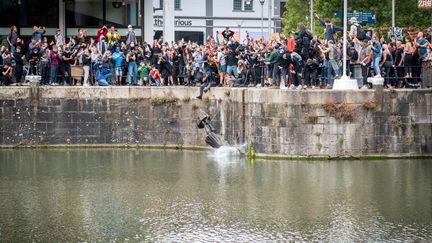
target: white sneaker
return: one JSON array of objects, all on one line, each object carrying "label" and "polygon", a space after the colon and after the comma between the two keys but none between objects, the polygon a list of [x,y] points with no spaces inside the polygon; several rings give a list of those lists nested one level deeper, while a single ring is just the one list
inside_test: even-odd
[{"label": "white sneaker", "polygon": [[300,90],[304,89],[303,88],[302,85],[300,85],[295,89]]},{"label": "white sneaker", "polygon": [[288,90],[288,87],[284,86],[283,85],[280,89],[284,90]]},{"label": "white sneaker", "polygon": [[290,90],[295,89],[295,87],[292,83],[289,87]]},{"label": "white sneaker", "polygon": [[262,87],[262,85],[261,84],[257,84],[256,87]]},{"label": "white sneaker", "polygon": [[367,85],[363,85],[365,86],[361,86],[363,87],[360,89],[365,90],[369,89]]},{"label": "white sneaker", "polygon": [[315,88],[315,86],[312,86],[311,89],[314,90]]}]

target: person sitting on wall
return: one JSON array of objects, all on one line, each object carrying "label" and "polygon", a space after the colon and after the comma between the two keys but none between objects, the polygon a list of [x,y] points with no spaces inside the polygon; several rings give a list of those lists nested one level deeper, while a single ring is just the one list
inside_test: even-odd
[{"label": "person sitting on wall", "polygon": [[112,80],[111,59],[111,53],[110,51],[106,51],[104,55],[97,60],[99,61],[95,64],[94,68],[96,71],[96,79],[98,82],[100,87],[101,86],[109,86],[112,84]]},{"label": "person sitting on wall", "polygon": [[0,85],[9,85],[11,83],[12,79],[13,67],[8,64],[4,64],[6,65],[0,65]]},{"label": "person sitting on wall", "polygon": [[202,97],[203,93],[209,91],[212,84],[212,82],[210,82],[208,74],[205,72],[203,68],[197,65],[195,68],[194,72],[193,70],[194,79],[194,83],[196,84],[200,84],[199,88],[200,86],[199,96],[197,96],[197,99],[202,99]]},{"label": "person sitting on wall", "polygon": [[148,78],[151,68],[143,59],[140,63],[140,67],[138,69],[139,75],[139,79],[140,79],[139,83],[144,85],[148,83]]},{"label": "person sitting on wall", "polygon": [[160,72],[159,71],[155,66],[153,66],[148,76],[149,81],[151,86],[160,86],[161,84]]},{"label": "person sitting on wall", "polygon": [[39,65],[39,61],[41,56],[40,55],[39,49],[37,46],[30,51],[29,57],[30,69],[29,75],[38,75],[37,68],[38,70]]}]

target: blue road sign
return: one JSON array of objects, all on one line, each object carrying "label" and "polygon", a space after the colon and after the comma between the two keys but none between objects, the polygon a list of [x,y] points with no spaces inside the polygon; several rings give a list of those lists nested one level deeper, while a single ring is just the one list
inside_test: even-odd
[{"label": "blue road sign", "polygon": [[[351,17],[356,17],[359,24],[376,24],[376,14],[374,13],[361,12],[358,12],[354,13],[348,13],[348,22]],[[338,12],[334,14],[334,17],[339,18],[343,17],[341,16],[343,15],[339,12]]]}]

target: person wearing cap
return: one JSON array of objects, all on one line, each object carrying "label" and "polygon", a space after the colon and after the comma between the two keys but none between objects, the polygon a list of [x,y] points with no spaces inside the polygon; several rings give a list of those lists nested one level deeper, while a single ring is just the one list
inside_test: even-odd
[{"label": "person wearing cap", "polygon": [[356,17],[351,17],[350,20],[351,25],[349,35],[353,40],[357,35],[357,30],[359,25]]},{"label": "person wearing cap", "polygon": [[128,25],[128,33],[126,35],[126,45],[131,45],[131,43],[137,44],[137,40],[136,35],[132,27],[132,25]]},{"label": "person wearing cap", "polygon": [[61,31],[58,27],[56,30],[56,33],[54,37],[56,46],[60,46],[60,47],[64,45],[64,39],[61,33]]},{"label": "person wearing cap", "polygon": [[[366,38],[361,38],[357,39],[358,33],[358,32],[361,27],[358,22],[356,17],[351,17],[350,20],[351,25],[349,34],[350,38],[354,41],[354,49],[358,52],[356,53],[360,53],[363,48],[362,43],[361,41]],[[356,59],[355,61],[357,61]]]}]

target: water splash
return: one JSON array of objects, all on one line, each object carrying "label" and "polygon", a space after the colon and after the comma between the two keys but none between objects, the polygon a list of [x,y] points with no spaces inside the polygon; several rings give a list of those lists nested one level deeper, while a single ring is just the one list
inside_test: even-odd
[{"label": "water splash", "polygon": [[214,149],[210,151],[209,157],[214,159],[218,162],[231,163],[238,162],[239,160],[244,158],[247,147],[247,143],[242,145],[229,146],[223,146],[217,149]]}]

